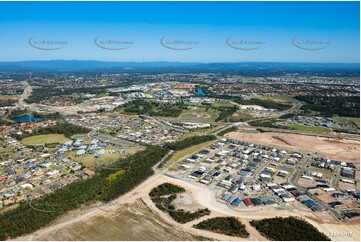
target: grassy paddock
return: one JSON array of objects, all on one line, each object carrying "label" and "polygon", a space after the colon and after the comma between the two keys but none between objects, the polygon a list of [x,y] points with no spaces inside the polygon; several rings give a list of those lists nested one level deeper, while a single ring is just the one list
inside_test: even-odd
[{"label": "grassy paddock", "polygon": [[255,96],[254,98],[267,101],[271,101],[279,103],[293,103],[292,98],[285,96]]},{"label": "grassy paddock", "polygon": [[178,151],[175,153],[173,155],[169,160],[166,165],[166,167],[169,167],[174,163],[181,159],[191,155],[205,148],[215,142],[216,141],[208,141],[210,142],[203,143],[189,147],[185,149]]},{"label": "grassy paddock", "polygon": [[47,134],[45,135],[37,135],[28,137],[21,140],[22,143],[26,145],[49,144],[60,143],[62,143],[60,144],[67,142],[65,141],[70,141],[64,135],[60,134]]},{"label": "grassy paddock", "polygon": [[360,127],[360,118],[344,117],[336,117],[335,119],[338,121],[348,121],[352,122],[359,127]]},{"label": "grassy paddock", "polygon": [[325,127],[309,126],[305,126],[294,124],[292,124],[287,126],[288,129],[296,130],[305,132],[320,133],[330,133],[331,131],[331,129]]}]

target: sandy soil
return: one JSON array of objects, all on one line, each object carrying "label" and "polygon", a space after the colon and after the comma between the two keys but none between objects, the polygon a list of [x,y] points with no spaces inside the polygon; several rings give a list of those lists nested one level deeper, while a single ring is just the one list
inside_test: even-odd
[{"label": "sandy soil", "polygon": [[[62,219],[63,223],[57,223],[60,227],[55,226],[51,229],[39,233],[35,233],[30,239],[35,240],[119,240],[125,241],[144,240],[202,240],[202,237],[192,235],[179,229],[168,223],[158,216],[145,205],[143,201],[139,199],[132,203],[119,205],[115,210],[104,208],[103,213],[92,212],[91,210],[86,211],[93,216],[86,216],[86,219],[76,220],[72,220],[72,218],[75,214],[67,216]],[[64,222],[70,217],[71,223]]]},{"label": "sandy soil", "polygon": [[[75,233],[73,228],[95,217],[97,218],[101,217],[101,222],[107,224],[112,220],[118,209],[126,204],[133,204],[142,199],[152,212],[157,215],[155,218],[173,226],[174,228],[188,236],[192,235],[210,238],[216,240],[267,240],[249,224],[249,220],[266,218],[278,216],[298,216],[304,218],[327,235],[334,231],[353,232],[353,236],[346,239],[351,240],[359,240],[360,235],[359,231],[360,227],[358,222],[351,223],[331,222],[327,222],[328,220],[321,220],[317,216],[298,204],[286,206],[288,208],[272,207],[271,206],[251,209],[247,208],[240,210],[231,207],[216,201],[211,191],[207,187],[200,184],[187,182],[161,174],[156,174],[131,192],[120,197],[107,205],[77,210],[60,219],[51,225],[36,232],[30,235],[18,238],[20,240],[36,240],[59,239],[59,234],[71,234],[65,239],[75,239],[88,231],[92,231],[95,225],[90,222],[90,225],[82,228],[84,232]],[[169,182],[181,186],[187,190],[192,202],[200,206],[209,208],[212,214],[186,224],[180,224],[171,219],[169,215],[159,210],[152,202],[148,194],[151,189],[165,182]],[[245,225],[251,236],[246,239],[228,236],[201,230],[195,229],[191,226],[204,220],[216,216],[237,216]],[[110,236],[105,233],[101,238],[97,237],[96,239],[105,240]],[[343,240],[346,238],[334,237],[333,240]],[[142,221],[138,223],[142,225],[147,221]],[[116,232],[113,232],[112,237],[117,236]],[[159,227],[154,231],[159,231]],[[56,238],[52,236],[58,235]]]},{"label": "sandy soil", "polygon": [[283,133],[270,132],[254,134],[250,133],[234,132],[229,133],[225,136],[232,139],[245,141],[255,143],[273,146],[286,149],[295,150],[293,151],[311,152],[332,159],[349,162],[359,163],[360,159],[360,141],[341,139],[327,138],[321,137],[304,135]]}]

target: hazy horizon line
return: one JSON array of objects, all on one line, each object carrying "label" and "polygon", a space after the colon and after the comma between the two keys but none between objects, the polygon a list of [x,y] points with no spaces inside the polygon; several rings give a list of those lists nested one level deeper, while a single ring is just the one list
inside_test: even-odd
[{"label": "hazy horizon line", "polygon": [[12,61],[0,60],[0,63],[9,63],[26,62],[30,62],[63,61],[88,61],[99,62],[120,63],[155,63],[159,62],[166,63],[177,63],[198,64],[212,64],[216,63],[225,64],[246,63],[289,63],[310,64],[356,64],[360,65],[360,62],[315,62],[293,61],[214,61],[206,62],[184,61],[168,61],[164,60],[144,61],[111,61],[105,60],[85,59],[87,60],[81,59],[47,59],[45,60],[20,60]]}]

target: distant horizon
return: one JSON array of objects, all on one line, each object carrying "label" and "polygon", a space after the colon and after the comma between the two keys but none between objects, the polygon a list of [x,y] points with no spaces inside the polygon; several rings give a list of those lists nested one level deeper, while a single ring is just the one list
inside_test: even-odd
[{"label": "distant horizon", "polygon": [[213,63],[225,64],[230,63],[228,64],[247,63],[285,63],[306,64],[351,64],[360,65],[360,62],[313,62],[291,61],[214,61],[210,62],[192,61],[168,61],[164,60],[152,61],[118,61],[106,60],[86,59],[43,59],[39,60],[27,60],[5,61],[0,61],[0,63],[8,63],[29,62],[41,62],[62,61],[68,61],[99,62],[120,63],[176,63],[197,64],[215,64]]}]

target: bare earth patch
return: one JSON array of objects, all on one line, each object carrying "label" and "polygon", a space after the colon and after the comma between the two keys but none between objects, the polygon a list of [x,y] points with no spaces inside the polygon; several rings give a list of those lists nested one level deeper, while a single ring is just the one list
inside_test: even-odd
[{"label": "bare earth patch", "polygon": [[232,132],[228,134],[227,133],[226,137],[237,140],[240,140],[258,144],[261,144],[298,151],[315,153],[326,157],[332,159],[349,162],[359,163],[360,157],[360,142],[355,140],[338,139],[304,135],[296,134],[282,133],[270,132],[254,134],[250,133]]},{"label": "bare earth patch", "polygon": [[131,204],[123,204],[117,207],[116,211],[104,209],[104,213],[99,213],[84,220],[77,221],[58,228],[50,230],[45,233],[34,234],[31,240],[114,240],[128,241],[141,240],[198,240],[202,239],[201,237],[192,235],[186,232],[179,230],[165,221],[150,210],[142,200],[137,200]]}]

